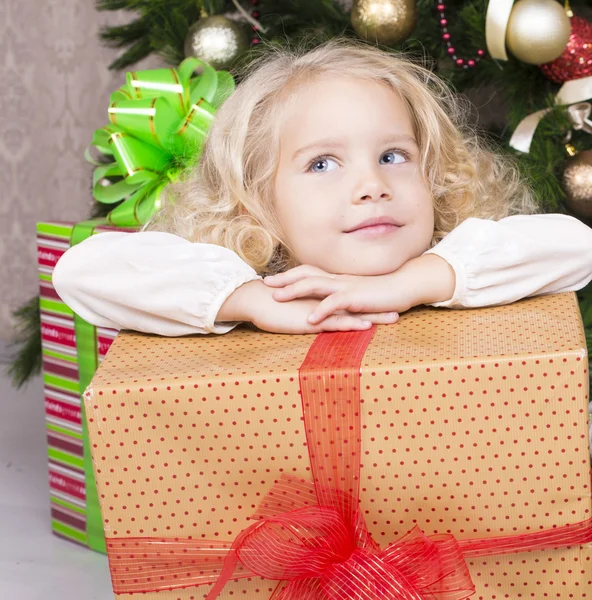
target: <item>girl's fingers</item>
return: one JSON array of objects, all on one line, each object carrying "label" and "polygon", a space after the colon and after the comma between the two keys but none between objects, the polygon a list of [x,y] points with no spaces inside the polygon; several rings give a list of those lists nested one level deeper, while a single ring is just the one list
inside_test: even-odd
[{"label": "girl's fingers", "polygon": [[395,312],[388,313],[368,313],[358,314],[357,316],[365,320],[368,320],[375,324],[391,324],[397,322],[399,319],[399,314]]},{"label": "girl's fingers", "polygon": [[[343,314],[356,317],[366,321],[370,321],[374,324],[389,324],[396,323],[399,319],[399,313],[395,312],[375,313],[353,313],[339,308],[332,312],[327,312],[331,310],[331,308],[329,304],[322,308],[322,303],[308,316],[308,321],[313,324],[322,322],[323,319],[327,319],[332,315],[338,315]],[[319,313],[321,316],[319,322]],[[324,313],[327,315],[323,317]]]},{"label": "girl's fingers", "polygon": [[330,316],[316,325],[313,332],[332,331],[341,331],[364,330],[368,329],[372,326],[372,322],[352,315],[344,314]]},{"label": "girl's fingers", "polygon": [[308,277],[323,276],[330,277],[330,275],[321,269],[310,265],[300,265],[285,272],[272,276],[268,276],[263,279],[264,283],[270,287],[283,287],[291,284]]},{"label": "girl's fingers", "polygon": [[316,325],[313,332],[330,331],[339,331],[366,330],[374,324],[391,324],[396,322],[399,318],[398,313],[386,313],[355,315],[346,313],[344,314],[335,314],[331,315]]},{"label": "girl's fingers", "polygon": [[341,288],[343,284],[335,280],[324,277],[307,277],[273,292],[273,298],[278,301],[287,301],[304,297],[311,297],[324,298],[335,293]]},{"label": "girl's fingers", "polygon": [[333,293],[322,300],[312,313],[308,316],[308,322],[314,324],[320,323],[322,321],[340,310],[348,310],[350,302],[343,296],[337,293]]}]

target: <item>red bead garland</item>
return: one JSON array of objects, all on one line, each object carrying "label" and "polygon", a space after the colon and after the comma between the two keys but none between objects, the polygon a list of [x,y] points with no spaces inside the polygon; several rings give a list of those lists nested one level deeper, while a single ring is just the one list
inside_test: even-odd
[{"label": "red bead garland", "polygon": [[[256,8],[259,4],[259,0],[250,0],[251,5],[255,8],[255,10],[253,10],[252,15],[253,19],[258,19],[260,15],[259,11]],[[251,45],[255,45],[259,44],[261,40],[260,39],[259,37],[254,37],[251,41]],[[253,30],[254,30],[256,36],[258,36],[257,32],[259,27],[253,26]]]},{"label": "red bead garland", "polygon": [[475,67],[478,61],[485,56],[485,51],[480,48],[477,52],[477,56],[473,58],[466,60],[457,56],[456,54],[456,50],[452,44],[451,40],[451,36],[447,29],[448,21],[445,14],[446,6],[442,3],[438,3],[436,8],[439,14],[439,21],[442,32],[442,40],[446,43],[448,55],[452,58],[457,66],[466,69]]}]

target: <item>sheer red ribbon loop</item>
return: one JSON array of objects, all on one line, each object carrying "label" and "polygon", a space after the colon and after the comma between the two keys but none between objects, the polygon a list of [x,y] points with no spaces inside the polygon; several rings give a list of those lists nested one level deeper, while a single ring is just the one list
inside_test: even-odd
[{"label": "sheer red ribbon loop", "polygon": [[[282,600],[301,600],[304,595],[311,600],[346,600],[354,597],[360,600],[374,600],[386,598],[401,600],[459,600],[473,593],[474,587],[457,542],[451,534],[428,538],[416,527],[383,550],[372,540],[360,511],[356,511],[354,523],[347,524],[337,509],[317,505],[300,508],[264,518],[239,534],[227,556],[218,580],[205,599],[214,600],[234,573],[239,562],[251,573],[268,579],[286,581],[277,597]],[[273,496],[290,497],[290,483],[301,489],[307,483],[285,474],[260,505],[268,507]]]},{"label": "sheer red ribbon loop", "polygon": [[106,539],[114,590],[116,594],[132,594],[185,588],[215,583],[205,600],[215,600],[229,580],[257,576],[279,581],[269,600],[464,600],[475,592],[464,557],[492,555],[568,546],[592,541],[592,519],[546,531],[481,539],[457,540],[449,534],[426,536],[417,526],[382,550],[370,534],[359,506],[361,436],[359,383],[361,361],[374,332],[374,327],[370,331],[322,334],[315,339],[299,372],[302,407],[313,482],[283,473],[250,518],[257,522],[243,530],[232,543],[209,540],[150,538]]}]

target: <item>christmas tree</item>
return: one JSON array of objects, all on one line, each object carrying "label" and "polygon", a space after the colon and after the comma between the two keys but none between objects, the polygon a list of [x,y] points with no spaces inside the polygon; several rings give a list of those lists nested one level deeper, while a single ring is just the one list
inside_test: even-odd
[{"label": "christmas tree", "polygon": [[[363,39],[372,44],[421,56],[425,63],[457,91],[471,97],[494,98],[481,103],[478,125],[497,151],[511,154],[528,180],[542,212],[559,212],[571,214],[592,226],[592,105],[584,101],[592,97],[592,11],[587,0],[561,3],[556,0],[481,0],[436,2],[432,0],[353,0],[353,4],[334,0],[98,0],[98,11],[129,10],[138,16],[127,25],[105,28],[100,34],[105,43],[122,50],[110,69],[126,70],[150,54],[157,54],[173,67],[189,56],[195,56],[218,68],[234,69],[250,61],[271,44],[313,45],[337,35]],[[17,387],[40,370],[41,361],[36,298],[14,313],[21,326],[15,343],[16,353],[10,372]],[[589,344],[592,348],[592,285],[578,293]],[[93,216],[102,215],[114,207],[97,204]],[[488,114],[495,105],[495,119]]]}]

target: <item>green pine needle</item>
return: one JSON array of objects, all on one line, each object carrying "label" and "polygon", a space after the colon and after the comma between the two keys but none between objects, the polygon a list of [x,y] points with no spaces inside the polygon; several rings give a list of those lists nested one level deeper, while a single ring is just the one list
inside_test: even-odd
[{"label": "green pine needle", "polygon": [[114,10],[112,11],[123,10],[132,10],[130,6],[130,2],[127,0],[101,0],[96,3],[95,9],[99,11],[107,11]]},{"label": "green pine needle", "polygon": [[105,27],[101,28],[99,35],[100,39],[108,46],[117,48],[121,48],[143,39],[150,33],[151,24],[149,19],[142,17],[137,20],[125,25]]},{"label": "green pine needle", "polygon": [[[184,58],[183,46],[189,27],[199,19],[199,4],[194,0],[100,0],[96,5],[97,9],[102,11],[126,9],[139,14],[137,19],[125,25],[104,27],[100,32],[100,37],[108,46],[128,49],[108,66],[113,70],[121,70],[126,69],[153,53],[160,55],[166,62],[175,66]],[[210,0],[209,5],[215,10],[219,10],[225,6],[225,0]]]},{"label": "green pine needle", "polygon": [[22,306],[12,313],[16,321],[16,334],[8,349],[13,350],[9,368],[5,371],[12,380],[12,384],[15,388],[19,389],[34,376],[41,374],[42,361],[41,326],[39,304],[39,296],[35,296]]},{"label": "green pine needle", "polygon": [[125,69],[147,57],[152,53],[153,49],[150,45],[150,41],[144,38],[139,40],[130,47],[118,58],[109,65],[109,69],[114,70],[120,70]]}]

